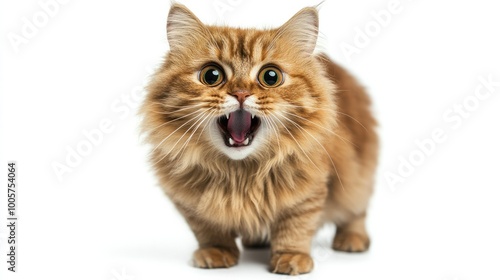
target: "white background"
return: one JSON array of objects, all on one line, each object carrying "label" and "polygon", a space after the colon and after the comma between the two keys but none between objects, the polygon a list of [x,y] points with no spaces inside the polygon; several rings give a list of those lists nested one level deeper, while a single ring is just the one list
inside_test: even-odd
[{"label": "white background", "polygon": [[[195,239],[183,220],[160,190],[146,160],[147,148],[140,143],[136,110],[143,94],[142,88],[167,49],[165,26],[170,0],[128,1],[90,1],[70,0],[58,7],[44,24],[41,4],[49,0],[0,1],[0,58],[1,176],[0,279],[103,279],[107,280],[204,279],[287,279],[267,272],[268,251],[244,251],[238,266],[227,270],[202,270],[191,267],[190,257],[196,246]],[[375,196],[372,201],[368,224],[373,243],[369,253],[356,255],[334,252],[330,249],[333,227],[325,227],[315,240],[313,254],[316,261],[314,273],[293,279],[366,279],[487,280],[500,278],[500,208],[499,149],[500,87],[482,101],[473,98],[482,76],[500,82],[500,6],[497,1],[421,1],[400,0],[400,13],[392,14],[390,22],[376,30],[372,13],[386,8],[391,0],[327,0],[320,8],[320,48],[353,72],[368,89],[374,101],[374,110],[379,121],[382,146]],[[319,1],[289,1],[181,0],[206,23],[224,23],[233,26],[278,26],[304,6],[314,5]],[[6,260],[6,177],[8,160],[16,160],[18,167],[18,230],[17,273],[8,272]],[[95,131],[103,120],[112,122],[112,128],[87,154],[59,179],[52,166],[57,163],[66,164],[68,153],[86,141],[84,131]],[[446,139],[422,158],[415,141],[430,138],[436,129],[441,129]],[[368,42],[349,58],[340,49],[347,44],[356,47],[357,28],[363,30],[368,26],[372,32]],[[19,46],[13,45],[9,38],[21,35],[27,20],[33,23],[33,16],[38,26]],[[398,172],[401,159],[409,159],[412,154],[417,163],[411,175]],[[470,110],[465,118],[449,111],[465,100]],[[388,173],[400,176],[405,181],[392,184],[385,179]],[[454,121],[444,119],[442,114],[450,114]],[[225,6],[229,9],[217,11],[216,6]]]}]

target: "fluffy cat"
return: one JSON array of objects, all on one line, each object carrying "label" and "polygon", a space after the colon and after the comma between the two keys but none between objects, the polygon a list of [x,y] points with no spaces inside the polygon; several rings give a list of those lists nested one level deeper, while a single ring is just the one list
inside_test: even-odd
[{"label": "fluffy cat", "polygon": [[365,215],[372,189],[377,158],[378,142],[375,127],[376,123],[370,112],[370,101],[363,89],[345,70],[335,64],[324,54],[314,54],[318,31],[318,16],[316,8],[304,8],[279,28],[266,30],[244,29],[205,25],[183,5],[173,4],[168,16],[167,33],[170,50],[148,89],[148,94],[141,110],[147,141],[152,145],[151,160],[162,188],[184,217],[198,240],[200,246],[194,253],[194,265],[203,268],[229,268],[238,262],[239,252],[235,239],[240,236],[245,247],[271,246],[270,270],[275,273],[295,275],[310,272],[314,265],[310,253],[311,240],[318,228],[325,222],[334,223],[337,227],[332,249],[350,252],[362,252],[369,248],[369,238],[365,228]]}]

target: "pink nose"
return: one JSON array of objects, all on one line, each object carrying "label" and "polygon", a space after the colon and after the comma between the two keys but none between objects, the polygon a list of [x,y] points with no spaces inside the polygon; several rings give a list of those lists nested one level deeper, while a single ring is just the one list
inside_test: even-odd
[{"label": "pink nose", "polygon": [[240,106],[242,106],[247,97],[251,95],[250,94],[247,90],[237,90],[229,94],[233,96],[238,100],[238,101],[240,104]]}]

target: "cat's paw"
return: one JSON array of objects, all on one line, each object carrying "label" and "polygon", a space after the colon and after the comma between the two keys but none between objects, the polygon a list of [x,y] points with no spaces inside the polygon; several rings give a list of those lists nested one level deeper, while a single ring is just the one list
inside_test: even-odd
[{"label": "cat's paw", "polygon": [[338,251],[349,252],[363,252],[368,250],[370,243],[369,236],[353,232],[345,231],[340,231],[342,232],[337,232],[334,238],[333,245],[333,249]]},{"label": "cat's paw", "polygon": [[239,254],[237,250],[231,250],[226,248],[210,247],[208,248],[200,248],[194,252],[193,261],[195,267],[204,268],[228,268],[237,264],[238,260]]},{"label": "cat's paw", "polygon": [[309,254],[299,253],[274,253],[271,260],[271,271],[274,273],[281,274],[296,275],[310,272],[313,267],[313,260]]}]

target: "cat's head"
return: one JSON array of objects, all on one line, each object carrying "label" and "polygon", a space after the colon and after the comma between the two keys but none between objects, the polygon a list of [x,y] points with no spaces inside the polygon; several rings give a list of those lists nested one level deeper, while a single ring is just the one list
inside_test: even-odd
[{"label": "cat's head", "polygon": [[319,58],[313,54],[318,34],[318,16],[315,8],[306,8],[301,10],[281,27],[267,30],[243,29],[205,25],[184,6],[175,3],[168,14],[167,35],[170,48],[164,63],[154,78],[149,88],[149,94],[142,109],[145,116],[144,127],[151,142],[163,157],[184,157],[194,161],[199,160],[201,156],[216,158],[224,155],[233,160],[302,153],[310,153],[310,147],[316,145],[328,131],[334,121],[333,85],[326,75]]}]

